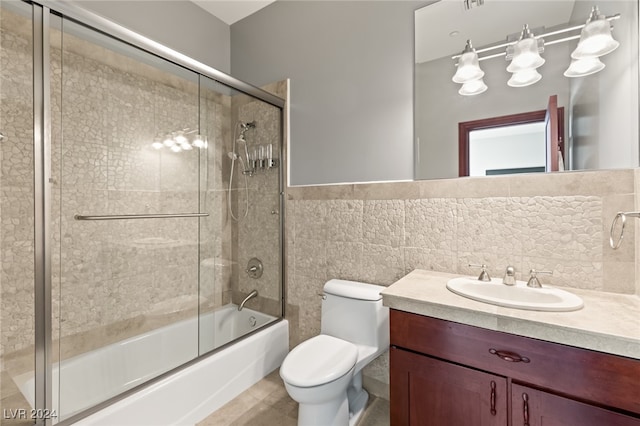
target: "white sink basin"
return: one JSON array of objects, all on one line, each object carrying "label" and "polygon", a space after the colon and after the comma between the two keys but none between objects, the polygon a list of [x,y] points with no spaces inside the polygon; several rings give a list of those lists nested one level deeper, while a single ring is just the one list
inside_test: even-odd
[{"label": "white sink basin", "polygon": [[518,280],[514,286],[503,285],[502,279],[493,278],[491,282],[484,282],[468,276],[448,280],[447,289],[459,295],[475,300],[495,305],[512,308],[539,311],[572,311],[581,309],[583,305],[582,299],[576,295],[560,289],[544,286],[540,288],[533,288],[527,287],[525,282]]}]

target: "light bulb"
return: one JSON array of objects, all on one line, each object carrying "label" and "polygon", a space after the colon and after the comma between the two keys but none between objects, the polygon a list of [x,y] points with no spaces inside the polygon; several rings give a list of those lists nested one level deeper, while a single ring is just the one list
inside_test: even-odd
[{"label": "light bulb", "polygon": [[170,149],[174,152],[176,152],[177,153],[182,151],[182,148],[179,146],[174,144]]},{"label": "light bulb", "polygon": [[158,150],[164,147],[163,143],[162,143],[158,141],[154,141],[152,144],[152,147],[157,150]]},{"label": "light bulb", "polygon": [[194,148],[187,142],[185,143],[180,144],[180,148],[184,150],[191,150]]}]

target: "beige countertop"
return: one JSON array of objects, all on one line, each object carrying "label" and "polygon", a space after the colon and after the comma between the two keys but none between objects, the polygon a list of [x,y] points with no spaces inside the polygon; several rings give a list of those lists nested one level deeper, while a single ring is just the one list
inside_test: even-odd
[{"label": "beige countertop", "polygon": [[640,359],[640,300],[638,296],[574,289],[566,289],[584,300],[584,307],[578,311],[566,312],[544,312],[515,309],[497,306],[469,299],[450,292],[446,287],[447,281],[461,275],[422,270],[415,270],[382,291],[384,305],[390,308],[498,331],[614,354]]}]

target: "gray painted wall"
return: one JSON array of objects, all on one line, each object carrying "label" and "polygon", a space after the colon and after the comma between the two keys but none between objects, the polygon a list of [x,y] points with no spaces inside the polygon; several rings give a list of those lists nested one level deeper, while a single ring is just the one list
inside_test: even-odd
[{"label": "gray painted wall", "polygon": [[430,2],[422,1],[286,1],[280,0],[231,26],[231,70],[235,77],[259,85],[287,78],[291,78],[290,181],[293,185],[413,179],[413,88],[414,10]]},{"label": "gray painted wall", "polygon": [[78,1],[82,6],[102,16],[208,65],[226,73],[230,73],[230,26],[189,1],[161,1],[151,0],[149,1]]}]

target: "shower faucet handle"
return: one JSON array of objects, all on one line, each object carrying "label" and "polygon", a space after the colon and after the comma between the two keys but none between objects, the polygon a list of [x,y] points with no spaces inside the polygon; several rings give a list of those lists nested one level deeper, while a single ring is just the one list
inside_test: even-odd
[{"label": "shower faucet handle", "polygon": [[256,279],[261,277],[263,273],[263,266],[262,262],[258,259],[257,258],[253,258],[251,259],[250,259],[245,270],[245,271],[249,276],[250,277]]}]

